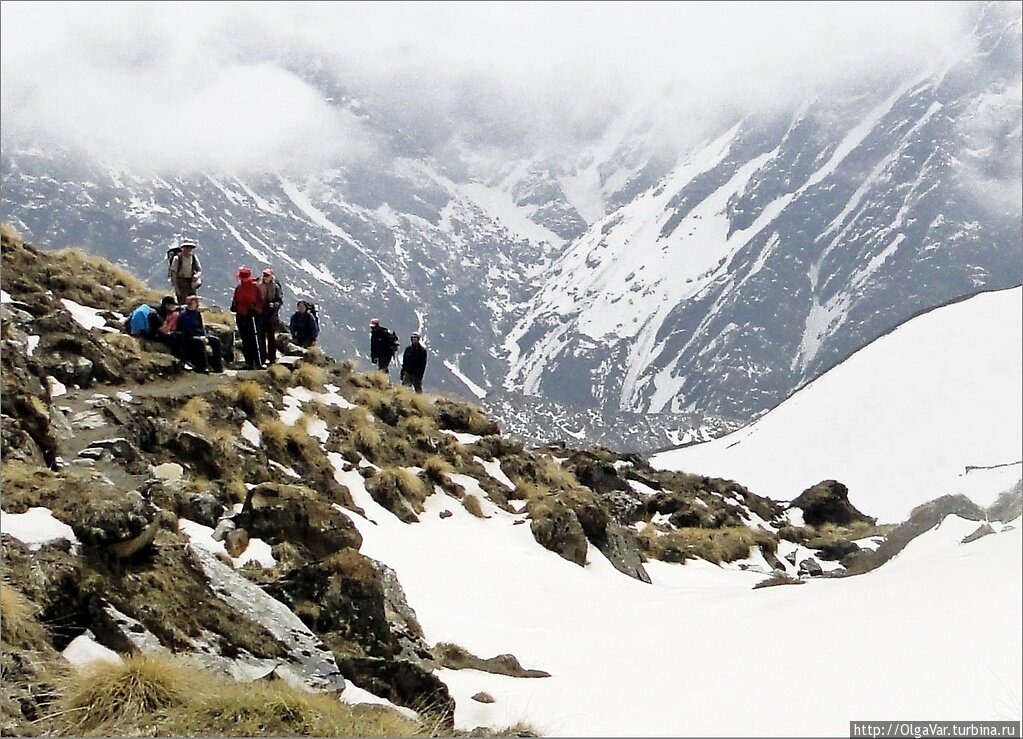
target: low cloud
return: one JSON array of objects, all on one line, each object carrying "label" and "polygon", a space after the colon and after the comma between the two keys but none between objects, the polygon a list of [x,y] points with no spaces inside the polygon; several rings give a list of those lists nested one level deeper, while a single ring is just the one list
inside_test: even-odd
[{"label": "low cloud", "polygon": [[55,140],[114,161],[166,170],[199,169],[261,170],[298,168],[368,156],[407,133],[420,146],[441,149],[454,137],[536,150],[562,148],[598,136],[614,118],[642,104],[679,136],[731,111],[756,112],[884,76],[933,68],[971,48],[969,4],[949,3],[628,2],[316,3],[24,3],[2,5],[0,88],[5,143],[23,139]]}]

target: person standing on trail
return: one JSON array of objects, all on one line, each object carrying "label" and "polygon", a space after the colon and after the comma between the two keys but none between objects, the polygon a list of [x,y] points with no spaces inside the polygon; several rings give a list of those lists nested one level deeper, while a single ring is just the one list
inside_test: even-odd
[{"label": "person standing on trail", "polygon": [[427,350],[421,345],[419,333],[411,333],[410,338],[410,345],[404,350],[400,373],[400,379],[403,385],[410,386],[418,393],[422,393],[422,382],[427,362]]},{"label": "person standing on trail", "polygon": [[399,346],[396,334],[392,331],[381,325],[379,318],[370,319],[371,342],[371,359],[379,370],[385,373],[389,373],[389,365]]},{"label": "person standing on trail", "polygon": [[[207,334],[199,308],[199,298],[195,294],[186,298],[185,309],[181,312],[177,322],[177,326],[183,337],[193,365],[198,372],[207,374],[211,367],[214,372],[221,373],[224,369],[223,364],[222,345],[219,337]],[[207,358],[207,349],[212,353]]]},{"label": "person standing on trail", "polygon": [[262,369],[256,332],[256,321],[263,308],[263,292],[260,286],[253,278],[251,271],[248,267],[242,267],[236,275],[239,285],[235,288],[230,310],[236,313],[236,321],[242,343],[245,369]]},{"label": "person standing on trail", "polygon": [[180,245],[178,252],[170,258],[168,268],[168,275],[177,300],[179,305],[184,304],[188,296],[196,293],[201,283],[202,268],[194,252],[197,244],[191,240],[184,240]]},{"label": "person standing on trail", "polygon": [[289,328],[293,342],[303,348],[308,348],[315,345],[319,331],[318,321],[314,313],[309,310],[307,300],[298,300],[296,307],[296,312],[290,317]]},{"label": "person standing on trail", "polygon": [[272,268],[265,268],[262,273],[260,286],[263,292],[262,310],[257,322],[258,342],[261,362],[272,364],[276,362],[277,347],[276,342],[276,334],[279,322],[279,312],[283,302],[283,291],[281,285],[276,280]]}]

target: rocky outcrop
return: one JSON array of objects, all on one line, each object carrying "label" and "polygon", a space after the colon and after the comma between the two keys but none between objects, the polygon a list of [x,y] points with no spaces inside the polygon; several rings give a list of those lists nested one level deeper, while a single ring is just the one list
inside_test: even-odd
[{"label": "rocky outcrop", "polygon": [[848,490],[846,486],[834,480],[825,480],[802,492],[796,499],[792,501],[789,507],[802,509],[804,523],[811,526],[820,526],[824,524],[831,524],[846,526],[856,522],[876,523],[876,519],[866,516],[855,508],[848,500]]},{"label": "rocky outcrop", "polygon": [[353,549],[344,549],[319,561],[298,567],[276,581],[265,586],[266,591],[288,606],[334,653],[342,673],[356,685],[400,704],[407,705],[426,700],[453,714],[453,702],[444,684],[431,672],[430,651],[417,633],[418,623],[409,616],[410,608],[395,599],[395,581],[376,563]]},{"label": "rocky outcrop", "polygon": [[541,678],[550,677],[550,673],[540,670],[523,668],[517,658],[510,654],[503,654],[489,658],[481,658],[473,654],[466,649],[457,645],[448,643],[439,643],[433,649],[433,655],[440,666],[450,669],[474,669],[486,672],[514,677],[529,678]]},{"label": "rocky outcrop", "polygon": [[985,518],[985,511],[972,501],[961,495],[947,495],[914,508],[907,521],[890,532],[875,551],[864,550],[845,561],[846,569],[844,574],[853,575],[865,573],[877,568],[902,551],[909,542],[938,525],[949,515],[956,515],[968,520],[981,521]]},{"label": "rocky outcrop", "polygon": [[529,500],[527,506],[530,522],[530,529],[536,541],[542,546],[569,561],[581,566],[585,565],[588,546],[585,533],[574,511],[554,496],[550,495]]}]

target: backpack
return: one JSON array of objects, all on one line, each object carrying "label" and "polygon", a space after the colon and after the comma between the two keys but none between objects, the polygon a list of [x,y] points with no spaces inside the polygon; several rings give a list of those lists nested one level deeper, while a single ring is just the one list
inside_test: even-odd
[{"label": "backpack", "polygon": [[[176,245],[167,249],[166,256],[169,270],[175,257],[180,256],[182,249],[182,245]],[[193,262],[193,272],[197,270],[201,272],[201,265],[194,252],[192,256]],[[194,286],[198,288],[198,284]],[[199,284],[202,284],[200,279]],[[180,261],[179,263],[179,270],[180,268]]]},{"label": "backpack", "polygon": [[400,341],[398,336],[395,331],[391,329],[387,329],[387,334],[392,350],[396,352],[400,347]]},{"label": "backpack", "polygon": [[127,322],[128,332],[133,336],[138,336],[149,331],[149,316],[153,311],[152,307],[147,304],[142,304],[131,312],[128,317]]},{"label": "backpack", "polygon": [[316,306],[312,303],[306,300],[307,301],[303,301],[306,306],[307,313],[311,314],[315,323],[318,329],[319,325],[319,321]]}]

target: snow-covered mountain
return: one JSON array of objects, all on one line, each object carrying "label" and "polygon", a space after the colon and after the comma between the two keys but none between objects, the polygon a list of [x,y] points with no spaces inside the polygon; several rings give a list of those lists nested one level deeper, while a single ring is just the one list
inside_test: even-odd
[{"label": "snow-covered mountain", "polygon": [[1018,288],[981,295],[922,315],[862,349],[748,427],[713,441],[653,456],[654,466],[741,480],[755,493],[779,500],[791,500],[822,479],[836,479],[848,486],[850,502],[886,522],[902,521],[922,499],[961,493],[985,507],[1020,480],[1023,466],[1023,290]]},{"label": "snow-covered mountain", "polygon": [[82,153],[24,140],[3,140],[2,216],[29,239],[51,246],[81,245],[159,284],[165,283],[164,251],[178,234],[197,237],[206,270],[205,295],[225,305],[238,267],[273,265],[292,299],[309,297],[321,307],[324,347],[335,356],[365,356],[368,350],[367,320],[376,315],[406,338],[418,329],[432,353],[426,386],[467,395],[481,389],[506,426],[527,429],[530,441],[566,437],[517,396],[594,410],[596,416],[614,418],[622,411],[658,414],[660,421],[621,446],[647,450],[756,417],[825,370],[919,312],[975,292],[1018,285],[1023,271],[1020,218],[1020,13],[1014,4],[977,5],[972,53],[916,76],[875,79],[827,98],[780,101],[771,114],[735,112],[698,143],[668,146],[656,128],[658,101],[623,111],[585,145],[567,152],[503,150],[477,131],[457,132],[439,145],[430,126],[413,127],[382,100],[349,88],[311,60],[293,61],[293,71],[380,135],[378,152],[314,171],[249,174],[207,172],[159,176],[112,166]]}]

